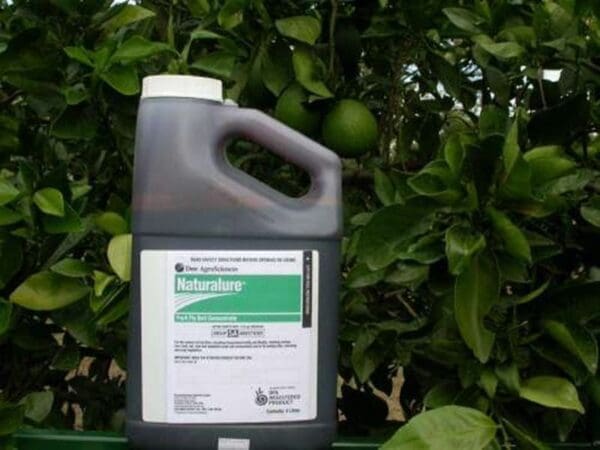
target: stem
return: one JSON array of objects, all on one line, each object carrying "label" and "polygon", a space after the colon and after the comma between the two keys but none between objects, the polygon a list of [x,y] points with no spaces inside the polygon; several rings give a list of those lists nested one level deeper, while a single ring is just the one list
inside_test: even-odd
[{"label": "stem", "polygon": [[329,63],[328,72],[330,77],[333,77],[335,54],[335,44],[334,39],[336,20],[337,13],[338,7],[337,0],[331,0],[331,13],[329,25]]},{"label": "stem", "polygon": [[540,67],[538,67],[537,74],[537,80],[542,102],[544,109],[548,108],[547,107],[547,103],[545,93],[543,86],[543,78],[542,80],[543,74],[543,69]]},{"label": "stem", "polygon": [[399,300],[403,305],[409,313],[414,319],[418,318],[418,316],[414,309],[400,296],[398,298]]},{"label": "stem", "polygon": [[0,100],[0,105],[4,105],[5,104],[10,103],[16,98],[23,93],[23,91],[19,89],[18,89],[12,93],[1,99]]},{"label": "stem", "polygon": [[513,447],[510,441],[510,437],[507,432],[505,428],[501,418],[500,417],[498,421],[502,435],[503,441],[503,447],[508,450],[512,449]]},{"label": "stem", "polygon": [[384,294],[384,298],[395,297],[399,300],[408,312],[414,319],[418,318],[418,314],[416,312],[410,305],[402,296],[404,290],[400,289],[401,290],[397,290]]},{"label": "stem", "polygon": [[169,7],[169,15],[167,29],[167,41],[169,45],[173,48],[175,48],[174,30],[173,25],[173,8],[171,4]]}]

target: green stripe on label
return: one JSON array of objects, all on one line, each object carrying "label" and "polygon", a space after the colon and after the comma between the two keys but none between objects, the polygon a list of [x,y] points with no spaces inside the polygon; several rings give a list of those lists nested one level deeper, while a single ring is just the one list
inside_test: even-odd
[{"label": "green stripe on label", "polygon": [[175,312],[180,313],[225,313],[232,314],[259,313],[263,314],[276,313],[301,314],[302,275],[199,275],[183,274],[175,276]]},{"label": "green stripe on label", "polygon": [[208,314],[186,313],[175,313],[175,322],[182,323],[204,323],[209,322],[213,323],[217,322],[238,323],[259,323],[268,322],[272,323],[277,322],[301,322],[301,314]]}]

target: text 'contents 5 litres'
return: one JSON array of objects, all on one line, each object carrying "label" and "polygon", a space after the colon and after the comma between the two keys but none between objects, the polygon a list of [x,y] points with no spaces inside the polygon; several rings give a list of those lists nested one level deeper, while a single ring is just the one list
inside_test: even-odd
[{"label": "text 'contents 5 litres'", "polygon": [[[314,449],[327,448],[336,434],[336,355],[338,286],[341,227],[341,190],[340,161],[334,153],[261,112],[230,105],[222,99],[221,81],[200,77],[165,75],[144,78],[138,118],[135,154],[133,201],[133,260],[132,299],[128,361],[127,434],[135,449],[207,449],[211,450]],[[300,198],[290,198],[230,165],[225,156],[225,147],[235,137],[252,141],[307,171],[312,181],[309,191]]]}]

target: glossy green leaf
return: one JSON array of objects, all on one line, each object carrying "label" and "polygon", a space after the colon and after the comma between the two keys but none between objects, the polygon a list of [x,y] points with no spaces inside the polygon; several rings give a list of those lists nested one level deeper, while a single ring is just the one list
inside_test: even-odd
[{"label": "glossy green leaf", "polygon": [[395,284],[409,287],[411,289],[417,289],[422,283],[426,281],[429,275],[429,266],[427,265],[407,262],[403,262],[398,264],[394,270],[388,273],[385,277],[385,281],[392,284]]},{"label": "glossy green leaf", "polygon": [[364,382],[368,380],[368,379],[382,361],[382,353],[370,349],[377,337],[379,331],[369,328],[365,328],[360,333],[353,346],[351,357],[352,365],[359,381]]},{"label": "glossy green leaf", "polygon": [[294,73],[292,65],[292,53],[288,46],[281,44],[277,44],[269,46],[262,62],[261,71],[262,81],[267,89],[276,96],[279,96],[294,78]]},{"label": "glossy green leaf", "polygon": [[427,323],[427,321],[423,319],[417,319],[409,321],[403,321],[394,319],[381,321],[371,325],[375,327],[381,331],[392,331],[399,335],[400,335],[416,331],[422,329]]},{"label": "glossy green leaf", "polygon": [[443,160],[434,160],[428,164],[415,175],[408,179],[408,185],[417,193],[435,200],[446,205],[452,205],[464,197],[464,193],[456,182],[448,164]]},{"label": "glossy green leaf", "polygon": [[461,30],[471,33],[481,33],[481,29],[478,27],[485,21],[482,17],[476,14],[472,10],[456,7],[449,7],[442,10],[451,23]]},{"label": "glossy green leaf", "polygon": [[598,366],[598,345],[595,336],[585,328],[577,324],[569,323],[565,323],[555,320],[546,319],[542,323],[544,330],[561,346],[579,359],[586,367],[590,373],[595,374]]},{"label": "glossy green leaf", "polygon": [[552,408],[571,409],[583,414],[584,410],[583,406],[580,402],[576,387],[567,380],[563,378],[551,376],[538,376],[524,380],[521,384],[520,397],[522,398],[541,405]]},{"label": "glossy green leaf", "polygon": [[480,233],[464,225],[454,225],[446,231],[445,240],[446,244],[445,249],[449,270],[453,275],[458,275],[464,271],[469,265],[475,255],[476,255],[486,247],[485,237]]},{"label": "glossy green leaf", "polygon": [[534,300],[542,295],[546,290],[550,284],[550,279],[537,288],[515,300],[514,303],[517,304],[524,304]]},{"label": "glossy green leaf", "polygon": [[211,7],[209,0],[186,0],[185,3],[187,7],[190,11],[194,17],[203,17],[210,12]]},{"label": "glossy green leaf", "polygon": [[380,450],[446,450],[450,449],[473,450],[480,450],[487,446],[494,438],[497,430],[497,425],[490,417],[477,410],[460,406],[444,406],[439,408],[421,413],[414,417],[398,431],[382,446]]},{"label": "glossy green leaf", "polygon": [[94,293],[96,297],[102,296],[107,287],[116,279],[116,277],[107,273],[101,271],[93,270],[94,286]]},{"label": "glossy green leaf", "polygon": [[461,95],[462,80],[459,68],[449,62],[444,58],[434,53],[428,53],[428,60],[432,70],[448,93],[453,96],[459,98]]},{"label": "glossy green leaf", "polygon": [[530,281],[530,275],[526,263],[515,258],[503,252],[497,252],[496,255],[499,268],[501,274],[502,280],[517,283],[526,283]]},{"label": "glossy green leaf", "polygon": [[594,171],[587,169],[576,169],[570,174],[558,177],[559,178],[552,179],[540,186],[536,186],[536,191],[540,193],[542,196],[549,195],[559,195],[584,189],[596,176]]},{"label": "glossy green leaf", "polygon": [[228,30],[236,27],[242,23],[244,19],[244,11],[250,1],[246,0],[226,0],[225,3],[218,13],[218,21],[219,25]]},{"label": "glossy green leaf", "polygon": [[52,312],[52,320],[65,329],[69,336],[76,340],[79,343],[94,348],[98,346],[97,326],[94,321],[94,316],[89,307],[88,302],[81,301],[69,307]]},{"label": "glossy green leaf", "polygon": [[14,200],[19,196],[20,192],[12,183],[7,180],[0,178],[0,206],[6,205]]},{"label": "glossy green leaf", "polygon": [[433,233],[422,236],[416,240],[405,249],[398,251],[398,259],[405,260],[415,261],[422,264],[431,264],[437,262],[445,257],[444,241],[442,233]]},{"label": "glossy green leaf", "polygon": [[[499,136],[504,136],[506,129],[508,116],[506,110],[494,105],[487,105],[482,108],[479,123],[479,134],[482,139],[487,137],[496,135]],[[514,140],[514,135],[515,131],[511,129],[509,136],[507,139],[506,144],[514,146],[516,142]],[[509,139],[513,140],[509,144]]]},{"label": "glossy green leaf", "polygon": [[325,98],[331,98],[333,94],[326,85],[323,80],[325,70],[322,61],[314,54],[312,50],[303,46],[299,46],[294,49],[292,59],[293,66],[297,81],[306,89],[316,95]]},{"label": "glossy green leaf", "polygon": [[17,431],[21,426],[24,418],[24,407],[21,405],[17,405],[0,402],[0,437],[10,435]]},{"label": "glossy green leaf", "polygon": [[204,40],[221,39],[225,38],[222,35],[203,28],[203,24],[198,27],[190,33],[190,41],[199,40]]},{"label": "glossy green leaf", "polygon": [[542,184],[565,175],[573,170],[577,166],[575,162],[565,156],[561,146],[545,146],[543,147],[537,147],[530,150],[524,154],[524,158],[528,163],[532,173],[532,182],[535,184]]},{"label": "glossy green leaf", "polygon": [[394,205],[386,207],[378,211],[367,224],[362,231],[357,250],[359,259],[367,264],[371,269],[376,270],[385,267],[394,261],[398,251],[409,245],[414,238],[426,232],[430,227],[433,221],[435,208],[429,203],[421,201],[417,201],[401,205]]},{"label": "glossy green leaf", "polygon": [[7,207],[0,206],[0,226],[12,225],[19,222],[24,218],[21,214]]},{"label": "glossy green leaf", "polygon": [[514,42],[494,42],[489,36],[481,34],[473,37],[473,41],[481,47],[485,51],[498,58],[503,60],[508,59],[518,58],[524,55],[526,49]]},{"label": "glossy green leaf", "polygon": [[550,412],[549,415],[551,418],[553,424],[555,424],[560,442],[564,442],[568,441],[570,434],[574,431],[575,427],[580,421],[581,417],[579,413],[569,410],[556,409]]},{"label": "glossy green leaf", "polygon": [[506,252],[516,258],[529,263],[532,261],[531,249],[526,237],[519,227],[514,224],[506,214],[490,206],[486,208],[486,213],[490,220],[493,228],[502,241]]},{"label": "glossy green leaf", "polygon": [[502,364],[496,366],[494,372],[500,383],[513,394],[517,394],[520,390],[520,377],[519,373],[518,368],[514,362],[510,363],[506,363]]},{"label": "glossy green leaf", "polygon": [[503,179],[505,179],[509,177],[519,158],[521,153],[518,138],[519,140],[519,126],[518,119],[515,119],[511,125],[505,140],[502,151],[504,171]]},{"label": "glossy green leaf", "polygon": [[135,68],[131,66],[126,66],[116,65],[111,67],[108,71],[101,73],[100,76],[105,82],[118,92],[128,96],[137,94],[140,90],[140,86],[137,72]]},{"label": "glossy green leaf", "polygon": [[497,376],[494,371],[486,367],[482,372],[479,381],[480,386],[483,388],[486,394],[490,398],[494,398],[498,384],[499,380]]},{"label": "glossy green leaf", "polygon": [[90,185],[82,183],[71,183],[70,188],[72,196],[72,200],[74,201],[88,194],[92,189]]},{"label": "glossy green leaf", "polygon": [[534,28],[526,25],[514,25],[512,26],[505,26],[498,34],[498,38],[505,39],[509,41],[514,41],[524,46],[530,45],[536,39],[535,32]]},{"label": "glossy green leaf", "polygon": [[72,59],[82,64],[90,67],[94,67],[94,56],[92,52],[83,47],[68,46],[63,49],[67,56]]},{"label": "glossy green leaf", "polygon": [[236,61],[235,56],[229,53],[221,51],[211,53],[198,57],[189,67],[220,77],[229,78],[232,76]]},{"label": "glossy green leaf", "polygon": [[573,382],[577,386],[581,386],[589,377],[589,372],[583,364],[569,352],[565,350],[560,346],[556,345],[554,341],[547,340],[539,340],[533,345],[531,347],[534,352],[542,358],[550,362],[564,372]]},{"label": "glossy green leaf", "polygon": [[150,41],[139,35],[135,35],[124,42],[118,47],[111,57],[111,62],[129,63],[148,58],[156,54],[163,52],[173,52],[174,50],[167,44],[160,42],[156,42]]},{"label": "glossy green leaf", "polygon": [[137,5],[132,5],[128,4],[119,9],[118,13],[111,17],[100,26],[107,32],[112,32],[120,28],[155,16],[155,12]]},{"label": "glossy green leaf", "polygon": [[68,277],[77,278],[85,277],[91,275],[92,271],[91,267],[83,261],[76,259],[71,258],[67,258],[58,262],[50,267],[51,271]]},{"label": "glossy green leaf", "polygon": [[71,106],[78,105],[85,101],[89,99],[89,93],[83,83],[78,83],[72,86],[68,86],[62,90],[65,97],[66,103]]},{"label": "glossy green leaf", "polygon": [[102,230],[112,235],[116,235],[123,234],[127,233],[129,227],[127,222],[122,216],[115,212],[109,211],[101,214],[95,218],[95,224]]},{"label": "glossy green leaf", "polygon": [[394,185],[391,179],[384,172],[377,168],[374,171],[374,184],[375,192],[382,204],[386,206],[395,203],[395,198],[396,198]]},{"label": "glossy green leaf", "polygon": [[375,284],[383,279],[385,275],[385,269],[376,270],[374,271],[369,268],[366,264],[359,264],[352,269],[348,274],[346,281],[349,287],[354,288],[359,288],[369,286]]},{"label": "glossy green leaf", "polygon": [[25,407],[25,417],[30,420],[36,423],[41,423],[49,414],[51,412],[54,401],[54,396],[53,391],[46,391],[30,392],[19,402]]},{"label": "glossy green leaf", "polygon": [[444,158],[450,169],[457,178],[461,173],[466,152],[461,139],[461,135],[454,134],[449,137],[444,146]]},{"label": "glossy green leaf", "polygon": [[427,393],[423,399],[423,403],[426,408],[432,409],[453,404],[455,399],[462,388],[457,383],[449,382],[441,382],[432,387]]},{"label": "glossy green leaf", "polygon": [[51,234],[70,233],[80,232],[83,231],[83,223],[80,217],[68,203],[64,203],[64,216],[60,217],[47,215],[42,218],[42,222],[44,226],[45,231]]},{"label": "glossy green leaf", "polygon": [[321,33],[321,23],[317,18],[310,16],[295,16],[277,20],[275,23],[277,29],[282,35],[311,45],[315,44]]},{"label": "glossy green leaf", "polygon": [[97,316],[102,313],[105,309],[113,304],[123,292],[127,285],[120,283],[112,283],[118,279],[115,275],[111,275],[100,271],[94,271],[94,296],[91,296],[89,304],[91,311]]},{"label": "glossy green leaf", "polygon": [[580,213],[583,218],[588,222],[596,227],[600,227],[600,196],[594,196],[587,202],[583,204],[580,208]]},{"label": "glossy green leaf", "polygon": [[502,106],[506,106],[509,102],[511,93],[510,91],[511,87],[509,79],[506,73],[493,66],[488,64],[485,68],[485,74],[490,87],[492,91],[495,95],[498,101]]},{"label": "glossy green leaf", "polygon": [[79,281],[75,279],[63,276],[50,272],[41,272],[31,275],[10,294],[10,301],[28,309],[44,311],[52,310],[64,307],[82,298],[89,292],[89,288]]},{"label": "glossy green leaf", "polygon": [[[499,197],[504,199],[522,201],[531,201],[532,197],[532,178],[531,169],[526,161],[519,155],[516,160],[510,174],[504,179],[499,191]],[[528,215],[536,216],[535,212]]]},{"label": "glossy green leaf", "polygon": [[525,449],[534,450],[551,450],[551,448],[541,442],[534,436],[523,428],[516,425],[505,419],[502,420],[504,424],[513,437],[514,436],[520,446],[521,446]]},{"label": "glossy green leaf", "polygon": [[121,234],[123,235],[114,236],[109,243],[107,251],[108,259],[112,269],[119,277],[122,281],[129,281],[131,278],[131,268],[132,234]]},{"label": "glossy green leaf", "polygon": [[129,310],[130,303],[129,300],[129,293],[127,293],[119,297],[116,301],[111,303],[96,319],[96,324],[100,327],[105,327],[126,317]]},{"label": "glossy green leaf", "polygon": [[493,256],[487,252],[472,259],[464,271],[456,278],[455,289],[454,309],[456,321],[462,337],[467,345],[478,359],[483,363],[487,362],[490,356],[495,337],[494,333],[486,328],[484,324],[484,318],[499,299],[500,282],[497,264]]},{"label": "glossy green leaf", "polygon": [[33,201],[40,210],[46,214],[54,216],[63,217],[65,214],[65,205],[63,195],[59,190],[52,188],[44,188],[36,192],[33,197]]}]

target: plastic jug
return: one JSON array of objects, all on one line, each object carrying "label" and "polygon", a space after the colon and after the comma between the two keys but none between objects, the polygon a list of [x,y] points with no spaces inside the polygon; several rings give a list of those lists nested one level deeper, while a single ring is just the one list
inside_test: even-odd
[{"label": "plastic jug", "polygon": [[[342,229],[340,160],[334,153],[261,112],[223,103],[221,82],[210,78],[165,75],[145,77],[139,109],[135,150],[133,201],[133,268],[128,370],[127,435],[135,448],[237,450],[326,448],[333,441],[336,427],[337,318],[340,237]],[[225,157],[225,146],[233,137],[251,140],[306,170],[312,181],[307,195],[291,199],[232,166]]]}]

